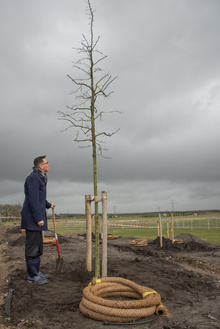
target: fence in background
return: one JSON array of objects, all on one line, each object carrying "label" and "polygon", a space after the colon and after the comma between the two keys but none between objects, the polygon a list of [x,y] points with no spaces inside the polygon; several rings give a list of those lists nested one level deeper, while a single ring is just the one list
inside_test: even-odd
[{"label": "fence in background", "polygon": [[[200,218],[196,219],[192,218],[174,218],[174,229],[220,229],[220,218]],[[108,228],[127,229],[157,229],[157,219],[152,220],[136,219],[123,219],[117,218],[119,219],[109,219],[107,224]],[[69,218],[67,219],[56,219],[56,222],[59,228],[65,229],[70,231],[73,230],[86,230],[86,222],[84,219],[80,220],[77,220],[73,218]],[[15,225],[20,225],[20,217],[0,217],[0,223],[12,223]],[[162,225],[163,229],[167,229],[167,222],[171,223],[170,218],[162,218]],[[53,229],[52,219],[48,219],[48,223],[49,229]],[[100,223],[101,226],[101,220]]]},{"label": "fence in background", "polygon": [[[220,229],[220,219],[182,219],[174,220],[174,229]],[[143,220],[115,220],[113,221],[109,219],[107,224],[109,229],[113,228],[122,229],[157,229],[157,223],[156,219],[149,223],[149,222],[145,224]],[[63,229],[70,230],[86,230],[86,220],[79,220],[69,219],[67,220],[57,220],[58,225]],[[163,229],[167,229],[167,222],[170,223],[170,219],[162,219],[162,225]],[[49,219],[48,225],[52,227],[52,224]],[[101,226],[101,220],[100,223]]]}]

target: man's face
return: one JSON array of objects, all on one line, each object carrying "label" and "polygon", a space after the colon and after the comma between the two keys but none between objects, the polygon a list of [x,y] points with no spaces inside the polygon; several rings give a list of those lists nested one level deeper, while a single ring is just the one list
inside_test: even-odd
[{"label": "man's face", "polygon": [[43,159],[43,162],[39,167],[42,172],[45,173],[49,171],[49,166],[50,166],[49,162],[45,159]]}]

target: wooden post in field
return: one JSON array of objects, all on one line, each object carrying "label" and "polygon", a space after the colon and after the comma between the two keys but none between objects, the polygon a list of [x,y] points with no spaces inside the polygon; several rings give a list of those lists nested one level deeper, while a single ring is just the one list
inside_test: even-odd
[{"label": "wooden post in field", "polygon": [[159,215],[159,219],[160,233],[160,246],[162,249],[162,222],[160,212]]},{"label": "wooden post in field", "polygon": [[157,226],[158,238],[160,235],[160,225],[158,220],[157,222]]},{"label": "wooden post in field", "polygon": [[87,271],[92,271],[92,243],[91,224],[91,195],[85,195],[85,203],[86,221],[86,238],[87,250],[86,263],[86,267]]},{"label": "wooden post in field", "polygon": [[171,223],[172,237],[172,243],[174,243],[174,224],[173,213],[171,213]]},{"label": "wooden post in field", "polygon": [[106,191],[102,191],[101,193],[102,207],[102,225],[103,233],[102,250],[102,277],[107,277],[107,193]]},{"label": "wooden post in field", "polygon": [[167,237],[169,240],[169,222],[167,220]]}]

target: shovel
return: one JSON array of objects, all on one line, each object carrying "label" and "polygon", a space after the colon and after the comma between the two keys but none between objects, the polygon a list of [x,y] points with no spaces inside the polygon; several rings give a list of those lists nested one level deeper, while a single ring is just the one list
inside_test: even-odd
[{"label": "shovel", "polygon": [[57,250],[58,254],[58,258],[56,260],[56,264],[55,271],[59,273],[62,273],[63,271],[63,260],[60,255],[60,252],[58,240],[58,236],[56,232],[55,216],[54,209],[53,207],[52,209],[53,218],[54,230],[55,235]]}]

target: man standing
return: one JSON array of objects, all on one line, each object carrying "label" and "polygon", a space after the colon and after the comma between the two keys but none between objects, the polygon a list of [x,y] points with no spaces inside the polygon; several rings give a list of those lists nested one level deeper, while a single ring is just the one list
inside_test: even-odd
[{"label": "man standing", "polygon": [[50,164],[46,159],[46,155],[42,155],[34,159],[34,166],[33,171],[26,179],[24,187],[25,198],[21,214],[22,214],[21,229],[26,229],[25,255],[28,275],[27,282],[34,283],[43,284],[48,282],[49,274],[43,274],[40,270],[40,257],[43,253],[43,242],[42,231],[47,230],[47,226],[46,209],[55,208],[55,204],[49,203],[46,199],[47,171],[48,173]]}]

